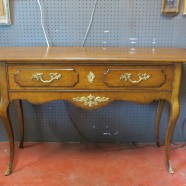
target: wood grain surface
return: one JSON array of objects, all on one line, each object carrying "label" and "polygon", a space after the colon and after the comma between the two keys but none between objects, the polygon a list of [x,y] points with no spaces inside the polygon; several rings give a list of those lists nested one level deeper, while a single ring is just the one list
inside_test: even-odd
[{"label": "wood grain surface", "polygon": [[105,61],[108,63],[112,63],[122,61],[122,62],[126,61],[130,64],[134,62],[137,63],[141,63],[143,62],[148,63],[157,62],[161,63],[180,62],[186,62],[186,49],[176,48],[129,48],[111,47],[107,48],[97,47],[52,47],[49,48],[45,47],[0,47],[0,61],[17,62],[22,62],[26,63],[31,62],[35,63],[38,62],[43,62],[47,63],[52,61],[53,62],[68,63],[66,62],[77,63],[87,63],[87,59],[89,63],[99,63]]}]

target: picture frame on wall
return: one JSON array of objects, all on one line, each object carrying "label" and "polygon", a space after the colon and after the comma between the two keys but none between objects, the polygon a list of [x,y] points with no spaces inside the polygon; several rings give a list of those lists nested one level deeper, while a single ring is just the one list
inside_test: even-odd
[{"label": "picture frame on wall", "polygon": [[9,0],[0,0],[0,25],[9,25],[11,24],[10,15]]},{"label": "picture frame on wall", "polygon": [[184,6],[183,11],[183,15],[186,15],[186,0],[184,0]]},{"label": "picture frame on wall", "polygon": [[173,16],[178,14],[180,10],[180,0],[162,0],[162,9],[161,11],[163,15]]}]

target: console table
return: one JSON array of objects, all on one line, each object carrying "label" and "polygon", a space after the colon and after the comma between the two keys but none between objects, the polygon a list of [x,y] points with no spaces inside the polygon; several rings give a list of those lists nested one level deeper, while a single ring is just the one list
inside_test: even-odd
[{"label": "console table", "polygon": [[166,132],[165,147],[166,162],[169,173],[173,173],[170,158],[170,151],[169,147],[171,138],[175,124],[179,115],[179,102],[178,98],[180,83],[182,62],[186,62],[186,50],[173,48],[159,48],[155,49],[149,48],[123,48],[75,47],[53,47],[49,48],[41,47],[0,47],[0,89],[1,93],[0,116],[6,130],[10,146],[10,155],[8,167],[5,175],[11,175],[14,156],[14,140],[12,128],[8,112],[9,103],[14,100],[17,106],[16,110],[18,114],[20,133],[20,148],[23,148],[24,134],[24,128],[22,112],[21,100],[26,100],[34,104],[39,104],[56,100],[66,100],[71,102],[77,106],[90,110],[99,108],[105,106],[115,100],[123,100],[146,104],[155,100],[159,100],[156,117],[156,128],[155,133],[157,146],[159,143],[159,124],[164,101],[169,101],[171,110]]}]

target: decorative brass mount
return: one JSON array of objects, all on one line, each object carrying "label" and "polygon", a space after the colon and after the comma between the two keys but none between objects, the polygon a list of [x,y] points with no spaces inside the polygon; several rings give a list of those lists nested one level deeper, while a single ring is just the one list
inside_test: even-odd
[{"label": "decorative brass mount", "polygon": [[87,76],[88,80],[88,82],[92,84],[94,82],[95,76],[93,72],[91,70]]},{"label": "decorative brass mount", "polygon": [[103,97],[96,96],[98,97],[93,96],[90,94],[89,96],[85,97],[86,96],[81,97],[73,98],[73,101],[78,102],[82,102],[83,104],[88,106],[91,107],[95,105],[98,105],[98,103],[109,101],[109,98]]},{"label": "decorative brass mount", "polygon": [[33,80],[37,79],[35,80],[40,81],[44,83],[51,83],[55,80],[57,80],[61,78],[63,76],[61,74],[55,73],[51,73],[49,74],[50,78],[50,80],[44,80],[43,78],[44,74],[42,73],[37,73],[33,75],[31,79]]},{"label": "decorative brass mount", "polygon": [[132,80],[131,77],[132,79],[132,74],[130,73],[126,73],[122,75],[121,74],[120,80],[130,81],[131,83],[136,84],[141,82],[142,81],[147,80],[152,76],[145,74],[139,73],[138,75],[139,79],[137,80]]}]

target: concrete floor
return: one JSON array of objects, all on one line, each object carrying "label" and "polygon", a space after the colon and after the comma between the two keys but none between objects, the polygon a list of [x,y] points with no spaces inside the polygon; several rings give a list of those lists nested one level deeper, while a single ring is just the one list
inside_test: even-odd
[{"label": "concrete floor", "polygon": [[6,177],[3,174],[7,164],[8,158],[8,143],[0,143],[0,186],[182,186],[186,185],[186,147],[179,148],[175,148],[176,146],[172,145],[173,150],[171,150],[172,162],[175,171],[175,175],[171,175],[167,172],[165,164],[164,149],[163,147],[158,148],[154,145],[138,145],[137,147],[118,144],[75,144],[53,143],[25,143],[25,149],[18,149],[18,144],[16,144],[15,163],[13,172],[10,176]]}]

